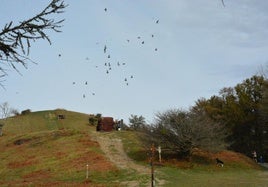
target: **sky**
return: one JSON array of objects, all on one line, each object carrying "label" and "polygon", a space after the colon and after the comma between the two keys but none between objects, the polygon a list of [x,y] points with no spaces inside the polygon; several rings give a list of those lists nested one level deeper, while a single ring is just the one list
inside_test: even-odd
[{"label": "sky", "polygon": [[[208,98],[219,93],[222,88],[231,87],[260,72],[261,67],[266,67],[268,59],[268,1],[260,0],[225,0],[225,6],[218,0],[90,0],[64,0],[68,6],[63,14],[54,15],[55,20],[65,19],[60,33],[47,32],[52,42],[51,46],[47,41],[39,40],[32,43],[29,57],[37,64],[29,63],[26,68],[18,66],[20,74],[10,68],[3,84],[6,89],[0,89],[1,98],[0,103],[8,102],[11,107],[21,111],[27,109],[33,111],[63,109],[90,114],[100,113],[104,116],[110,116],[116,119],[123,119],[128,124],[130,115],[136,115],[145,117],[147,123],[152,123],[157,113],[176,108],[188,110],[200,98]],[[11,21],[15,24],[39,13],[51,1],[21,0],[1,0],[0,15],[1,15],[0,28]]]}]

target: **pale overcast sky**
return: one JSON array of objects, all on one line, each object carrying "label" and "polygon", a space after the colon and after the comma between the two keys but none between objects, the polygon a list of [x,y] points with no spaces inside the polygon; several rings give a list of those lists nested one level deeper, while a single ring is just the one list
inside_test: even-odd
[{"label": "pale overcast sky", "polygon": [[[39,64],[29,64],[28,69],[20,68],[22,76],[11,70],[4,84],[6,90],[0,89],[2,103],[7,102],[13,107],[19,110],[30,109],[34,111],[62,108],[74,111],[92,114],[100,113],[104,116],[111,116],[117,119],[123,118],[127,124],[131,114],[144,116],[151,123],[156,113],[175,108],[189,109],[201,97],[207,98],[218,93],[223,87],[232,87],[257,73],[261,66],[266,66],[268,58],[268,1],[262,0],[225,0],[225,8],[219,0],[75,0],[66,0],[65,3],[69,5],[64,14],[57,15],[55,19],[66,19],[61,29],[63,33],[49,33],[52,45],[45,41],[37,41],[33,43],[30,53],[30,58]],[[17,23],[38,13],[48,4],[49,0],[40,1],[32,0],[1,0],[0,14],[1,18],[1,28],[10,21]],[[104,45],[108,48],[104,54]]]}]

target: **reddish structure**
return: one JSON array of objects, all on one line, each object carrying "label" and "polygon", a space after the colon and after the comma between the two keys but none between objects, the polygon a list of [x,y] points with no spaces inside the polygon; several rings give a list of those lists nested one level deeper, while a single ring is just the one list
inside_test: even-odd
[{"label": "reddish structure", "polygon": [[102,117],[98,122],[97,129],[95,130],[100,131],[112,131],[114,128],[115,123],[112,117]]}]

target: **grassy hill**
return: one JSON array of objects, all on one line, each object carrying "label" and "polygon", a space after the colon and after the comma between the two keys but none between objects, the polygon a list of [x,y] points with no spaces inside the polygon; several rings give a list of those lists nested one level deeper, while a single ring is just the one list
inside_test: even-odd
[{"label": "grassy hill", "polygon": [[[148,164],[148,159],[147,152],[138,140],[136,132],[130,131],[116,131],[109,133],[95,133],[95,127],[88,125],[88,115],[80,113],[64,110],[47,110],[49,111],[32,112],[28,114],[14,117],[7,119],[3,128],[3,135],[0,139],[0,186],[148,186],[150,183],[150,167]],[[166,186],[176,186],[181,183],[184,186],[207,186],[206,183],[210,186],[214,186],[219,184],[223,186],[237,183],[249,186],[256,184],[262,185],[267,183],[268,174],[248,158],[242,155],[227,151],[215,154],[197,151],[191,163],[163,156],[163,166],[156,166],[157,185]],[[100,146],[100,142],[95,137],[106,138],[119,140],[123,142],[125,152],[133,159],[148,169],[149,174],[142,174],[136,171],[121,168],[109,159],[110,155],[106,155]],[[217,157],[222,158],[226,163],[223,168],[216,166],[213,159]],[[58,119],[58,115],[64,115],[66,119]],[[113,146],[110,153],[118,151]],[[160,183],[161,180],[166,182]]]}]

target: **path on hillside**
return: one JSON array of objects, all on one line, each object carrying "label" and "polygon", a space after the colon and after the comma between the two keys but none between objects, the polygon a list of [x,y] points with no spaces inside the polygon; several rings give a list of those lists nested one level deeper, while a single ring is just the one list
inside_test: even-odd
[{"label": "path on hillside", "polygon": [[[140,174],[148,175],[149,179],[151,171],[149,166],[147,167],[137,164],[130,158],[128,157],[123,148],[123,144],[120,138],[115,138],[113,133],[109,133],[101,132],[102,133],[97,132],[93,132],[92,134],[94,139],[98,142],[102,150],[112,163],[114,163],[118,168],[122,169],[133,170],[139,173]],[[128,181],[128,186],[137,186],[137,181]],[[156,178],[156,180],[159,186],[160,186],[166,182]],[[147,185],[150,186],[150,184]]]},{"label": "path on hillside", "polygon": [[128,157],[123,148],[123,145],[121,139],[117,138],[116,139],[112,133],[108,133],[102,132],[100,133],[96,132],[98,133],[94,133],[94,137],[100,145],[101,148],[103,152],[107,155],[111,162],[112,162],[118,167],[121,169],[132,169],[142,174],[150,174],[150,169],[151,168],[136,164],[133,160]]}]

